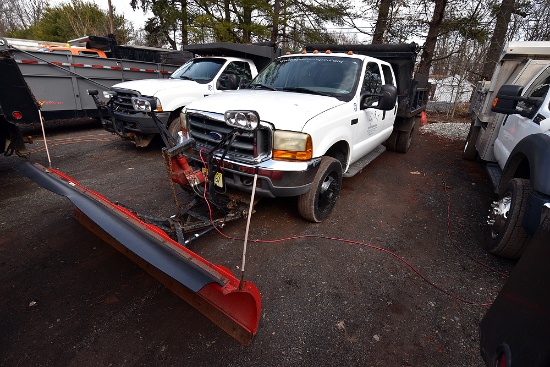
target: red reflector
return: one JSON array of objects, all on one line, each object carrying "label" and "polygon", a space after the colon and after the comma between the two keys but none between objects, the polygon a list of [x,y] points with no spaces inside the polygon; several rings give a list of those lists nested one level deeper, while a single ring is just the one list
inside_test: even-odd
[{"label": "red reflector", "polygon": [[140,69],[138,68],[130,67],[130,69],[129,67],[130,71],[140,71]]},{"label": "red reflector", "polygon": [[99,69],[103,69],[103,65],[92,64],[92,68]]},{"label": "red reflector", "polygon": [[160,73],[163,74],[169,74],[169,72],[165,70],[161,70]]},{"label": "red reflector", "polygon": [[72,63],[71,66],[76,67],[84,67],[84,64],[78,63]]},{"label": "red reflector", "polygon": [[14,111],[13,110],[12,115],[15,119],[20,120],[22,117],[22,113],[18,111]]},{"label": "red reflector", "polygon": [[34,60],[26,60],[24,59],[20,61],[24,64],[38,64],[38,61]]},{"label": "red reflector", "polygon": [[113,70],[122,70],[122,67],[118,66],[111,66],[110,68]]},{"label": "red reflector", "polygon": [[156,71],[152,69],[146,69],[145,71],[149,73],[153,73]]}]

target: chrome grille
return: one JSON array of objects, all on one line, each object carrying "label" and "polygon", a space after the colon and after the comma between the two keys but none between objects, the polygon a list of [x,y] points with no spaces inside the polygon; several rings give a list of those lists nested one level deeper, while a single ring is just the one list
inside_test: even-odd
[{"label": "chrome grille", "polygon": [[[263,126],[254,131],[245,131],[239,132],[228,150],[227,157],[237,160],[252,161],[256,161],[261,158],[268,155],[271,150],[271,130]],[[187,115],[187,124],[190,135],[195,139],[197,150],[204,149],[209,151],[213,148],[230,133],[233,129],[227,125],[222,120],[224,116],[219,115],[219,119],[200,114],[192,113]]]},{"label": "chrome grille", "polygon": [[127,90],[114,90],[117,92],[117,96],[114,101],[115,111],[125,113],[132,114],[139,113],[133,109],[131,98],[139,96],[139,93]]}]

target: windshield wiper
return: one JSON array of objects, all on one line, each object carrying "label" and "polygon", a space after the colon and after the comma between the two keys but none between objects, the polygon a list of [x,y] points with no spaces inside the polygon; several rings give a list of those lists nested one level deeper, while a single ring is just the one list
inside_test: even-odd
[{"label": "windshield wiper", "polygon": [[274,91],[277,91],[277,89],[273,87],[263,84],[258,83],[254,83],[249,85],[252,87],[257,87]]},{"label": "windshield wiper", "polygon": [[195,81],[196,81],[196,80],[188,76],[184,75],[180,76],[180,79]]},{"label": "windshield wiper", "polygon": [[282,89],[284,91],[290,91],[304,93],[308,93],[312,94],[325,96],[330,97],[335,97],[335,96],[331,94],[305,88],[301,87],[287,87]]}]

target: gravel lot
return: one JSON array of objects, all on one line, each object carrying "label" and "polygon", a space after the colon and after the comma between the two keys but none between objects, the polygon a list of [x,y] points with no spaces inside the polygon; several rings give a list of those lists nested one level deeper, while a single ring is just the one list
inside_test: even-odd
[{"label": "gravel lot", "polygon": [[[260,201],[252,218],[251,238],[274,239],[296,235],[324,235],[279,243],[249,243],[246,278],[256,284],[261,291],[263,307],[259,330],[252,345],[244,348],[122,255],[84,229],[72,218],[70,201],[42,189],[11,169],[23,159],[16,157],[0,159],[0,183],[2,210],[0,221],[0,347],[0,366],[330,366],[484,366],[479,353],[478,324],[488,307],[477,304],[493,301],[505,280],[471,260],[468,256],[507,272],[513,268],[514,263],[489,255],[484,248],[483,229],[492,190],[482,165],[460,159],[467,124],[430,124],[418,130],[408,154],[386,152],[355,177],[344,180],[340,198],[330,218],[318,225],[301,220],[293,198]],[[53,165],[89,188],[146,213],[166,216],[175,212],[158,144],[139,150],[91,124],[48,127]],[[191,249],[214,263],[222,264],[237,272],[243,244],[212,233],[191,244]],[[476,304],[469,304],[448,296],[419,278],[405,263],[369,244],[395,253],[441,289]],[[31,161],[47,165],[40,136],[36,134]],[[223,231],[234,237],[243,236],[245,221],[228,224]]]}]

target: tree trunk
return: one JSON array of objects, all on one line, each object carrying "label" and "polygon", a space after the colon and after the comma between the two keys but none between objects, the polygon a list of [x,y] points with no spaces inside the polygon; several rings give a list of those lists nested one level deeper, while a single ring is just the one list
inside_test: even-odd
[{"label": "tree trunk", "polygon": [[384,41],[384,35],[386,30],[387,30],[389,11],[393,0],[381,0],[379,9],[378,16],[375,27],[372,42],[372,44],[382,44]]},{"label": "tree trunk", "polygon": [[273,11],[272,31],[271,36],[271,41],[273,42],[277,42],[278,34],[279,21],[280,7],[280,0],[274,0]]},{"label": "tree trunk", "polygon": [[491,38],[490,44],[483,67],[482,76],[483,80],[490,80],[503,48],[512,12],[514,11],[515,0],[502,0],[502,3],[496,17],[496,22],[492,37]]},{"label": "tree trunk", "polygon": [[435,0],[435,6],[433,15],[432,20],[429,25],[429,29],[424,46],[421,60],[418,67],[418,74],[428,76],[433,58],[436,44],[444,17],[445,10],[448,0]]},{"label": "tree trunk", "polygon": [[188,16],[188,11],[187,7],[188,5],[188,1],[186,0],[182,0],[181,3],[181,19],[182,25],[181,23],[182,41],[182,47],[188,44],[189,40],[189,34],[188,27],[189,23]]}]

